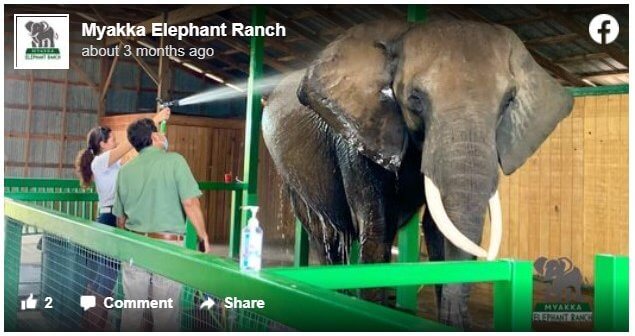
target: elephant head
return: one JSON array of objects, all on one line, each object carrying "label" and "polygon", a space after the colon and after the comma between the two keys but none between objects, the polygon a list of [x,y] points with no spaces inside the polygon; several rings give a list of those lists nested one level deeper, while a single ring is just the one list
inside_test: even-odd
[{"label": "elephant head", "polygon": [[[498,252],[502,233],[500,205],[498,199],[498,166],[506,174],[511,174],[528,159],[572,108],[572,96],[535,62],[519,38],[510,30],[501,26],[465,21],[433,21],[423,24],[408,24],[394,21],[369,23],[353,28],[329,45],[308,68],[297,93],[300,102],[316,111],[332,128],[361,153],[387,169],[398,172],[407,145],[417,146],[422,152],[421,171],[424,175],[426,199],[431,215],[442,233],[458,250],[446,259],[465,259],[473,255],[494,260]],[[492,236],[488,251],[480,247],[484,216],[489,204],[492,221]]]},{"label": "elephant head", "polygon": [[30,21],[25,24],[27,30],[29,31],[31,36],[36,36],[41,33],[47,31],[50,27],[47,22],[43,21],[37,23]]},{"label": "elephant head", "polygon": [[560,278],[574,269],[572,261],[566,257],[562,257],[558,259],[548,259],[544,257],[541,257],[536,260],[534,264],[534,268],[539,275],[548,281]]}]

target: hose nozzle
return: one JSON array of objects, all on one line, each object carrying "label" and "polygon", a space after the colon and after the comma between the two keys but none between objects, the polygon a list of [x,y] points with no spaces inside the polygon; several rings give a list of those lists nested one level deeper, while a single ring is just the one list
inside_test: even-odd
[{"label": "hose nozzle", "polygon": [[164,101],[160,98],[158,96],[156,100],[159,105],[164,108],[168,107],[172,107],[179,106],[179,100]]}]

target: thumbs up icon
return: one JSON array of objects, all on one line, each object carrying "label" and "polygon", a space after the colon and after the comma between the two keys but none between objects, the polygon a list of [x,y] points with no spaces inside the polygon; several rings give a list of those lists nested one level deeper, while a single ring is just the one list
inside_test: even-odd
[{"label": "thumbs up icon", "polygon": [[33,298],[33,294],[31,292],[29,296],[26,300],[22,300],[21,303],[21,310],[34,309],[36,309],[37,303],[38,300]]}]

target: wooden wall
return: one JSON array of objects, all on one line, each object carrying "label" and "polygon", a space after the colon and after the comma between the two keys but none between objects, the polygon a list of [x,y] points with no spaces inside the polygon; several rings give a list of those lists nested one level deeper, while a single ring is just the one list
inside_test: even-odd
[{"label": "wooden wall", "polygon": [[[244,120],[218,119],[173,115],[169,121],[167,136],[169,141],[170,151],[176,151],[185,157],[197,181],[223,181],[225,173],[232,172],[233,176],[242,180],[244,144]],[[261,139],[260,149],[258,194],[262,204],[259,218],[266,233],[266,244],[279,244],[293,239],[293,217],[290,211],[290,206],[280,187],[280,178],[276,172],[271,159]],[[206,191],[201,199],[201,202],[206,219],[207,230],[213,243],[221,244],[228,243],[231,196],[231,192],[215,191]],[[129,114],[125,115],[105,117],[101,119],[101,124],[112,128],[119,142],[126,137],[125,131],[128,124],[139,118],[151,116],[153,114]],[[133,149],[124,160],[132,159],[137,153]]]},{"label": "wooden wall", "polygon": [[[541,256],[551,258],[567,256],[582,270],[585,283],[593,283],[594,255],[600,253],[628,255],[628,94],[577,97],[571,115],[562,122],[533,156],[520,169],[510,176],[502,175],[499,188],[503,211],[504,233],[500,256],[534,260]],[[490,229],[486,226],[483,246],[488,246]]]}]

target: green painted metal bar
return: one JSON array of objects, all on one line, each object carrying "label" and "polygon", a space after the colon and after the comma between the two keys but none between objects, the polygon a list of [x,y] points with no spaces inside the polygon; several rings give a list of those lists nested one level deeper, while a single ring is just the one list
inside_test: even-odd
[{"label": "green painted metal bar", "polygon": [[[415,262],[419,261],[420,249],[420,235],[419,214],[418,212],[398,231],[398,247],[399,251],[398,260],[400,262]],[[413,311],[417,311],[417,297],[419,286],[411,286],[407,287],[400,287],[396,289],[396,297],[397,306],[401,308]]]},{"label": "green painted metal bar", "polygon": [[294,260],[294,266],[296,267],[307,266],[309,259],[309,249],[308,234],[302,225],[301,221],[297,217],[295,220],[295,234],[294,241],[295,239]]},{"label": "green painted metal bar", "polygon": [[18,295],[19,285],[21,256],[22,226],[19,222],[10,222],[5,219],[4,262],[4,331],[17,331],[17,318],[19,299]]},{"label": "green painted metal bar", "polygon": [[595,284],[594,307],[594,331],[628,331],[629,305],[629,272],[628,257],[624,256],[617,256],[600,254],[595,256]]},{"label": "green painted metal bar", "polygon": [[[12,188],[27,187],[38,187],[61,188],[65,188],[78,189],[73,191],[80,193],[94,193],[94,187],[87,189],[82,189],[77,179],[52,179],[30,178],[5,178],[4,183],[5,191],[10,192],[19,191]],[[232,190],[247,189],[247,184],[239,182],[228,183],[208,181],[200,181],[198,182],[200,190]],[[8,191],[7,188],[11,188]]]},{"label": "green painted metal bar", "polygon": [[226,190],[230,191],[237,190],[243,190],[247,189],[247,184],[245,183],[235,182],[231,183],[217,182],[199,182],[199,188],[202,190]]},{"label": "green painted metal bar", "polygon": [[350,246],[348,265],[356,265],[360,263],[360,255],[361,249],[360,244],[358,239],[353,239],[351,243],[351,248]]},{"label": "green painted metal bar", "polygon": [[94,202],[98,201],[98,197],[96,193],[87,193],[65,192],[56,193],[18,192],[7,192],[4,196],[15,200],[24,201],[52,201],[50,200],[59,201],[85,201]]},{"label": "green painted metal bar", "polygon": [[243,190],[234,190],[231,194],[231,207],[230,230],[229,245],[228,258],[239,258],[240,240],[242,227],[241,222],[242,224],[241,217],[243,212],[240,208],[240,203],[242,199]]},{"label": "green painted metal bar", "polygon": [[571,92],[574,97],[581,96],[609,95],[614,94],[627,94],[629,91],[629,87],[628,83],[623,85],[611,85],[607,86],[585,87],[568,87],[569,92]]},{"label": "green painted metal bar", "polygon": [[428,14],[428,10],[427,6],[419,4],[409,4],[407,8],[407,16],[408,22],[422,22],[426,20],[427,20]]},{"label": "green painted metal bar", "polygon": [[187,221],[186,222],[185,243],[186,244],[184,244],[187,249],[196,250],[198,249],[198,237],[195,229],[189,218],[185,220]]},{"label": "green painted metal bar", "polygon": [[[399,251],[398,262],[415,262],[419,261],[420,251],[420,245],[419,241],[420,237],[419,215],[418,212],[398,231],[398,249]],[[396,306],[411,311],[417,311],[417,302],[418,286],[409,286],[407,287],[400,287],[396,289]],[[408,22],[426,22],[428,15],[427,11],[428,9],[427,5],[415,4],[409,4],[407,8],[407,18]]]},{"label": "green painted metal bar", "polygon": [[510,279],[510,261],[494,261],[490,262],[476,261],[459,261],[455,262],[398,263],[386,264],[370,264],[322,266],[272,268],[268,269],[269,272],[299,281],[329,289],[345,289],[389,287],[438,284],[486,282],[497,281],[506,281]]},{"label": "green painted metal bar", "polygon": [[[244,179],[247,184],[247,191],[243,195],[243,201],[241,205],[258,205],[257,194],[258,160],[259,152],[260,130],[262,116],[261,97],[261,93],[255,84],[261,79],[263,72],[264,46],[264,37],[260,36],[256,36],[250,38],[250,57],[249,74],[247,92],[247,105],[245,131],[244,174]],[[260,5],[252,5],[251,26],[260,26],[265,25],[266,19],[266,11],[264,6]],[[240,219],[244,225],[247,221],[246,211]]]},{"label": "green painted metal bar", "polygon": [[[508,280],[504,281],[499,281],[494,283],[494,329],[497,331],[531,331],[532,311],[533,286],[532,277],[533,268],[531,261],[523,261],[501,260],[501,262],[507,262],[510,268],[510,276]],[[481,269],[480,272],[487,272],[487,269]]]},{"label": "green painted metal bar", "polygon": [[[234,296],[244,299],[263,299],[266,303],[265,307],[255,312],[296,329],[316,331],[434,331],[452,330],[446,326],[381,306],[355,299],[342,294],[296,281],[265,270],[258,272],[241,272],[237,263],[227,259],[201,253],[149,238],[116,228],[84,220],[76,219],[68,215],[52,213],[44,209],[5,199],[5,215],[27,225],[31,225],[50,233],[62,236],[77,244],[117,259],[126,261],[133,257],[136,265],[202,291],[211,293],[219,297]],[[328,313],[328,323],[315,316],[323,316]],[[300,270],[307,268],[294,268]]]}]

